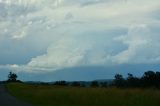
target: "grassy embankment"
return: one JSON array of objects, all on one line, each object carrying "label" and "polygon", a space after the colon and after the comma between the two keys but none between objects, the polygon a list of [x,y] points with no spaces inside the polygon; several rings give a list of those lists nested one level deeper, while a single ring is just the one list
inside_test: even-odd
[{"label": "grassy embankment", "polygon": [[54,86],[48,85],[44,86],[40,85],[33,85],[13,83],[11,84],[7,84],[6,86],[9,92],[13,95],[22,100],[28,101],[28,102],[32,103],[37,106],[159,106],[160,104],[160,91],[158,90],[150,89],[146,90],[140,89],[127,89],[107,88],[90,88],[72,87]]}]

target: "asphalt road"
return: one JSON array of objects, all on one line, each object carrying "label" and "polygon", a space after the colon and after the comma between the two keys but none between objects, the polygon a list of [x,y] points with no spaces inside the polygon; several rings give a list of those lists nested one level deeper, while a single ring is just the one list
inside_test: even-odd
[{"label": "asphalt road", "polygon": [[31,104],[21,101],[14,97],[9,94],[5,88],[3,84],[0,84],[0,106],[33,106]]}]

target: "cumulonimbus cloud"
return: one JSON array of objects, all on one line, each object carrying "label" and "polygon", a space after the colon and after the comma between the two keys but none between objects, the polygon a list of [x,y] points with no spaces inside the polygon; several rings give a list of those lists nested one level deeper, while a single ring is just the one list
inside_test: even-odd
[{"label": "cumulonimbus cloud", "polygon": [[[127,2],[123,0],[119,1],[108,1],[100,0],[88,1],[78,0],[75,4],[75,1],[71,0],[70,1],[64,0],[52,0],[45,1],[39,0],[29,1],[15,0],[15,2],[8,0],[11,3],[3,2],[0,3],[0,7],[3,14],[0,15],[1,19],[0,24],[1,36],[0,40],[5,39],[9,39],[6,41],[13,41],[17,43],[22,44],[26,47],[26,51],[28,52],[27,57],[30,61],[28,61],[24,64],[16,64],[6,65],[6,67],[16,70],[33,71],[54,71],[60,69],[71,67],[90,66],[101,65],[106,66],[122,64],[151,64],[160,62],[160,58],[159,54],[160,50],[157,48],[160,46],[159,41],[160,37],[158,36],[160,32],[156,28],[158,27],[159,19],[151,15],[152,11],[158,11],[160,3],[158,0],[152,1],[147,0],[137,1],[127,0]],[[18,58],[18,50],[22,51],[24,48],[18,45],[13,46],[17,51],[10,50],[11,54]],[[21,8],[25,10],[18,12],[12,10]],[[4,50],[9,50],[3,46],[0,47],[2,51]],[[5,42],[1,43],[1,45],[5,45]],[[10,5],[14,5],[11,9]],[[6,17],[8,18],[3,18],[2,15]],[[26,4],[28,6],[26,9]],[[7,53],[6,56],[7,59]]]}]

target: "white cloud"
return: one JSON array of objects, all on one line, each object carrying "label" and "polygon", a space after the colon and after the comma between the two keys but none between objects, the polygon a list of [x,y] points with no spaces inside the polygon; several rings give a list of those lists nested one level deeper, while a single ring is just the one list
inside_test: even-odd
[{"label": "white cloud", "polygon": [[[45,1],[41,0],[5,0],[7,1],[0,0],[0,12],[2,13],[0,16],[0,39],[9,39],[10,41],[21,42],[25,42],[25,46],[30,53],[34,51],[43,52],[43,54],[38,54],[30,57],[30,61],[23,65],[7,65],[7,67],[10,67],[16,70],[27,70],[36,71],[40,70],[44,71],[46,70],[50,71],[69,67],[86,66],[105,65],[105,66],[121,64],[143,64],[160,63],[160,59],[158,46],[160,48],[159,39],[160,41],[159,32],[155,27],[160,27],[157,23],[160,23],[160,21],[156,16],[151,16],[152,12],[159,10],[160,3],[159,0],[149,1],[151,0],[114,0],[116,1],[108,0],[76,0],[49,0]],[[18,54],[18,51],[11,51],[14,52]],[[18,49],[22,51],[22,48]]]}]

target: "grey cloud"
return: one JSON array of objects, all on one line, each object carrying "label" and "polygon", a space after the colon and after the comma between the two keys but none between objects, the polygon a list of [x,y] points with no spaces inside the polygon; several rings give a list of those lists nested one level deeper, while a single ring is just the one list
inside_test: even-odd
[{"label": "grey cloud", "polygon": [[128,1],[126,0],[113,0],[115,1],[111,0],[75,0],[77,1],[73,0],[67,0],[69,1],[65,0],[63,1],[62,1],[61,5],[77,5],[81,7],[91,6],[92,5],[103,4],[106,3],[104,4],[116,3],[114,2],[118,3],[116,2],[122,2],[126,3]]},{"label": "grey cloud", "polygon": [[111,2],[111,0],[86,0],[84,3],[83,1],[81,5],[82,7],[96,4],[104,3],[108,2],[107,3]]},{"label": "grey cloud", "polygon": [[96,4],[101,3],[108,1],[111,1],[109,0],[75,0],[77,1],[73,0],[56,0],[52,1],[48,1],[53,5],[49,5],[55,8],[56,7],[70,6],[75,6],[75,5],[84,7],[85,6]]},{"label": "grey cloud", "polygon": [[0,13],[1,20],[4,20],[2,21],[7,20],[14,20],[22,15],[22,16],[26,16],[27,14],[36,10],[37,9],[33,7],[35,6],[28,5],[28,6],[13,4],[11,3],[12,4],[0,3],[0,9],[1,15]]},{"label": "grey cloud", "polygon": [[73,14],[71,13],[67,13],[65,17],[65,19],[69,20],[70,19],[74,18]]},{"label": "grey cloud", "polygon": [[158,8],[154,10],[147,16],[155,19],[158,21],[160,20],[160,9]]}]

